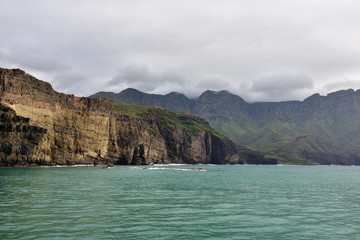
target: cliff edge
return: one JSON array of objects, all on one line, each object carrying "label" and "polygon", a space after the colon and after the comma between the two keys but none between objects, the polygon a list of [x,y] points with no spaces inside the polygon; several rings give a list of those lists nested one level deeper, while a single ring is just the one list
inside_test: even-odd
[{"label": "cliff edge", "polygon": [[244,156],[237,151],[236,147],[231,141],[214,131],[205,120],[188,113],[172,112],[161,108],[151,107],[139,107],[127,105],[116,105],[111,101],[103,99],[79,97],[54,91],[49,83],[41,81],[19,69],[0,69],[0,166],[64,165],[77,164],[135,164],[133,165],[156,163],[202,163],[231,164],[244,163]]}]

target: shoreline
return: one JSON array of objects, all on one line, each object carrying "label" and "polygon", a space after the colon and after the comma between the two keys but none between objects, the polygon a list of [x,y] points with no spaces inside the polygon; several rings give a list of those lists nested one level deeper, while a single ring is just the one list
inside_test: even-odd
[{"label": "shoreline", "polygon": [[337,166],[351,166],[356,167],[360,166],[360,165],[337,165],[331,164],[327,165],[315,164],[303,164],[305,165],[299,164],[214,164],[210,163],[208,164],[204,163],[194,164],[178,164],[170,163],[168,164],[156,164],[140,165],[136,165],[114,164],[83,164],[61,165],[42,165],[36,164],[14,165],[0,165],[0,168],[68,168],[93,167],[108,168],[112,168],[115,166],[128,166],[139,167],[144,166],[146,167],[151,166],[155,167],[178,166],[221,166],[234,165],[255,166],[280,166],[278,167],[287,166],[322,166],[326,166],[330,167]]}]

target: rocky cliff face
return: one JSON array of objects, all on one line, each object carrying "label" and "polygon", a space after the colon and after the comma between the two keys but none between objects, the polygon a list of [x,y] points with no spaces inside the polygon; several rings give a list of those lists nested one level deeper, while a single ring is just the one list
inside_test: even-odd
[{"label": "rocky cliff face", "polygon": [[[238,144],[246,146],[252,149],[272,155],[280,154],[286,158],[297,159],[295,163],[299,163],[298,159],[304,159],[303,163],[323,164],[328,160],[319,160],[320,157],[331,159],[331,164],[344,164],[348,165],[359,164],[360,154],[360,140],[359,136],[360,128],[360,90],[355,91],[351,89],[331,93],[326,96],[314,95],[302,101],[247,103],[240,97],[225,91],[216,92],[212,91],[206,91],[199,98],[186,100],[183,96],[181,100],[167,98],[166,104],[160,101],[156,102],[156,99],[165,98],[166,96],[146,94],[132,89],[117,94],[113,93],[98,93],[93,96],[106,98],[110,95],[115,102],[121,101],[132,104],[155,105],[178,110],[177,106],[182,106],[182,110],[186,110],[205,118],[216,130],[228,137]],[[335,148],[311,148],[310,144],[306,144],[302,141],[298,141],[298,136],[317,135],[320,139],[330,142]],[[293,151],[300,148],[307,154],[300,154],[301,151]],[[333,149],[338,149],[338,154],[334,153]],[[352,152],[351,156],[345,152]],[[180,104],[187,102],[192,104]],[[315,139],[305,138],[311,141]]]},{"label": "rocky cliff face", "polygon": [[[39,80],[18,69],[0,69],[0,133],[1,137],[0,158],[0,165],[4,166],[75,164],[134,164],[169,163],[244,163],[244,157],[238,153],[233,143],[225,138],[218,137],[205,121],[189,114],[185,120],[170,119],[156,115],[160,111],[167,111],[160,109],[147,109],[142,113],[146,118],[129,115],[115,109],[112,101],[101,99],[81,98],[56,92],[52,88],[50,84]],[[184,121],[190,123],[198,122],[200,128],[187,128],[180,124],[169,124],[169,122]]]}]

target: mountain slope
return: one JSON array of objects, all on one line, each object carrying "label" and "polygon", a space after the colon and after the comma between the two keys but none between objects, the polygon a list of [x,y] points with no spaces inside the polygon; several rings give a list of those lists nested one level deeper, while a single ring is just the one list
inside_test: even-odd
[{"label": "mountain slope", "polygon": [[[216,92],[207,90],[196,99],[187,99],[183,94],[180,101],[159,95],[146,94],[138,91],[129,98],[128,90],[112,95],[115,102],[127,101],[132,104],[154,105],[176,110],[182,110],[189,111],[205,118],[211,125],[215,129],[239,144],[245,145],[253,149],[271,154],[277,153],[279,149],[291,146],[288,144],[301,144],[296,141],[297,137],[308,134],[313,134],[341,148],[349,149],[359,154],[360,144],[360,98],[360,91],[350,89],[331,93],[326,96],[315,94],[302,101],[246,103],[241,97],[225,91]],[[316,155],[307,155],[308,160],[318,161]],[[97,93],[96,97],[107,97],[101,93]],[[336,158],[341,162],[341,155]]]},{"label": "mountain slope", "polygon": [[81,98],[54,91],[49,83],[41,81],[18,69],[0,69],[0,166],[64,165],[73,164],[132,164],[169,163],[199,163],[232,164],[244,163],[246,159],[234,143],[211,128],[209,124],[202,118],[186,113],[177,113],[157,107],[140,107],[132,105],[116,105],[111,101],[104,99]]},{"label": "mountain slope", "polygon": [[312,163],[329,165],[329,164],[352,165],[360,165],[360,159],[358,155],[338,145],[336,145],[315,135],[304,135],[296,138],[296,140],[277,150],[276,153],[284,158],[282,159],[290,159],[294,163],[306,163],[307,159],[311,159]]},{"label": "mountain slope", "polygon": [[139,91],[135,89],[130,88],[121,92],[121,94],[117,94],[110,92],[99,92],[89,97],[94,98],[104,98],[112,100],[116,103],[122,104],[145,105],[162,107],[170,110],[177,111],[192,111],[195,104],[194,100],[189,99],[184,95],[179,93],[173,92],[166,95],[151,94],[147,94]]}]

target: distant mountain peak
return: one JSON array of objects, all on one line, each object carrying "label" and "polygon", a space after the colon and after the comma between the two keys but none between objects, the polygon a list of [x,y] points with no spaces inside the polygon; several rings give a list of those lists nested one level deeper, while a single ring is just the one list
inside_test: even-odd
[{"label": "distant mountain peak", "polygon": [[128,88],[126,89],[125,89],[119,93],[144,93],[134,88]]},{"label": "distant mountain peak", "polygon": [[322,96],[318,93],[316,93],[312,95],[304,100],[304,102],[308,102],[316,100],[321,98],[325,96]]},{"label": "distant mountain peak", "polygon": [[219,91],[215,91],[207,90],[201,94],[197,100],[197,102],[201,103],[202,104],[208,104],[212,105],[218,109],[218,110],[223,109],[228,109],[235,105],[239,106],[237,107],[243,106],[247,104],[241,97],[230,92],[225,90]]},{"label": "distant mountain peak", "polygon": [[207,90],[203,92],[200,96],[205,95],[222,95],[220,96],[229,95],[233,95],[238,96],[226,90],[215,91],[211,90]]},{"label": "distant mountain peak", "polygon": [[342,97],[352,95],[356,92],[355,91],[354,89],[349,89],[345,90],[341,90],[337,91],[327,94],[327,97]]},{"label": "distant mountain peak", "polygon": [[173,91],[165,95],[168,96],[174,95],[177,96],[183,96],[187,98],[183,93],[180,93],[178,92]]}]

